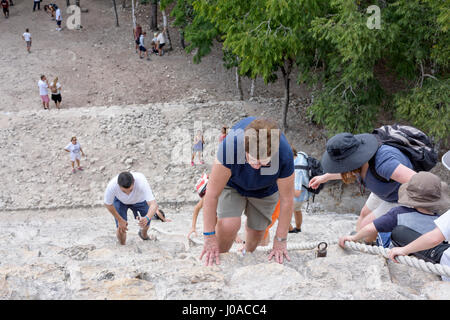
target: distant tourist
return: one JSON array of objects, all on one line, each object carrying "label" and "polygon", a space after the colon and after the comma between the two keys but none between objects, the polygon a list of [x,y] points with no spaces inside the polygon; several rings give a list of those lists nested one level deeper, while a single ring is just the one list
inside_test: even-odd
[{"label": "distant tourist", "polygon": [[29,29],[27,28],[25,32],[26,33],[23,33],[22,37],[25,42],[26,42],[27,48],[28,53],[30,53],[32,42],[32,38],[30,32],[29,34]]},{"label": "distant tourist", "polygon": [[221,135],[219,137],[219,142],[222,142],[225,138],[227,134],[228,128],[227,126],[223,126],[221,129]]},{"label": "distant tourist", "polygon": [[152,47],[152,51],[153,53],[158,54],[157,45],[157,38],[158,34],[159,33],[155,32],[151,42]]},{"label": "distant tourist", "polygon": [[59,7],[55,4],[51,4],[53,3],[44,6],[44,11],[51,16],[52,20],[55,20],[56,12],[56,11],[58,8]]},{"label": "distant tourist", "polygon": [[161,56],[165,53],[164,52],[163,47],[165,46],[165,42],[166,42],[164,34],[166,30],[165,27],[162,32],[159,33],[157,37],[156,48],[160,57]]},{"label": "distant tourist", "polygon": [[9,4],[8,0],[1,0],[1,2],[0,2],[3,9],[3,11],[5,18],[9,18]]},{"label": "distant tourist", "polygon": [[147,60],[150,60],[150,58],[148,55],[148,51],[146,47],[145,46],[145,40],[146,32],[144,32],[140,35],[139,40],[139,56],[142,60],[144,54],[147,58]]},{"label": "distant tourist", "polygon": [[40,76],[40,80],[38,82],[39,91],[40,95],[43,105],[44,109],[49,109],[49,101],[48,92],[49,84],[47,79],[45,75]]},{"label": "distant tourist", "polygon": [[60,31],[63,29],[61,28],[62,20],[61,12],[60,8],[57,7],[55,11],[55,17],[57,25],[56,31]]},{"label": "distant tourist", "polygon": [[70,153],[70,157],[72,169],[72,173],[76,173],[75,167],[74,166],[76,160],[78,170],[82,171],[83,169],[80,164],[81,155],[85,156],[85,155],[80,145],[77,141],[77,139],[75,136],[71,138],[71,142],[64,148],[65,151]]},{"label": "distant tourist", "polygon": [[40,4],[41,0],[34,0],[33,11],[34,12],[36,8],[36,6],[39,11],[40,9]]},{"label": "distant tourist", "polygon": [[204,164],[204,162],[202,156],[203,152],[204,140],[202,132],[199,130],[198,130],[196,135],[194,138],[194,143],[192,152],[191,165],[191,166],[195,166],[194,165],[195,156],[197,153],[200,161],[200,164]]},{"label": "distant tourist", "polygon": [[147,233],[152,218],[157,211],[158,207],[150,186],[146,178],[142,173],[136,172],[123,172],[110,180],[105,191],[104,198],[104,202],[105,206],[115,219],[116,225],[116,235],[121,245],[125,245],[126,241],[126,233],[128,229],[127,214],[128,209],[131,209],[135,218],[139,220],[139,225],[140,229],[138,233],[139,237],[143,240],[151,240]]},{"label": "distant tourist", "polygon": [[140,37],[142,33],[142,28],[140,24],[137,24],[135,29],[133,29],[133,34],[135,41],[135,48],[137,54],[138,52],[138,51],[140,43]]},{"label": "distant tourist", "polygon": [[[308,200],[309,196],[309,193],[305,186],[308,186],[309,182],[308,174],[305,169],[295,169],[295,183],[294,196],[295,194],[294,203],[294,211],[295,227],[289,226],[289,233],[296,233],[301,232],[302,218],[303,218],[301,209],[304,201]],[[307,166],[307,155],[302,152],[298,152],[293,146],[292,149],[294,156],[294,166],[298,165],[303,166]]]},{"label": "distant tourist", "polygon": [[62,101],[61,92],[61,85],[58,81],[58,77],[56,77],[50,85],[51,94],[51,98],[55,103],[56,108],[59,109],[60,109],[61,101]]}]

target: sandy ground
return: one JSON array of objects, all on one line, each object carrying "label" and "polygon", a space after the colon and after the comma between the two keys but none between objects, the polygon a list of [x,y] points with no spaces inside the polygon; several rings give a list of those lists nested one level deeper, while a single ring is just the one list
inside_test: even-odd
[{"label": "sandy ground", "polygon": [[[37,83],[41,74],[45,74],[50,82],[58,75],[62,86],[63,108],[176,101],[191,95],[194,90],[205,90],[219,101],[235,99],[238,93],[235,87],[234,70],[227,70],[223,67],[221,50],[216,47],[211,54],[203,59],[201,64],[196,65],[192,63],[192,55],[185,53],[180,47],[178,30],[169,27],[173,49],[162,57],[151,55],[151,62],[137,57],[132,36],[131,8],[118,8],[120,27],[116,27],[111,1],[103,0],[82,1],[82,7],[90,10],[81,16],[82,30],[70,30],[66,27],[64,19],[68,17],[64,0],[55,0],[62,10],[64,31],[56,32],[56,24],[43,10],[32,12],[32,1],[17,0],[11,9],[9,19],[0,18],[0,41],[2,54],[0,58],[1,81],[0,94],[0,111],[15,111],[25,109],[39,109],[41,106]],[[258,78],[255,94],[259,96],[283,96],[283,87],[281,81],[266,87]],[[137,22],[141,24],[148,35],[147,44],[153,33],[149,28],[150,6],[139,6],[137,10]],[[33,39],[31,55],[27,53],[25,43],[21,38],[25,28],[29,28]],[[293,97],[303,95],[303,90],[298,86],[293,86],[292,93]],[[248,98],[249,81],[244,79],[243,86]],[[162,16],[159,14],[159,26],[162,26]],[[47,2],[43,1],[41,7]]]}]

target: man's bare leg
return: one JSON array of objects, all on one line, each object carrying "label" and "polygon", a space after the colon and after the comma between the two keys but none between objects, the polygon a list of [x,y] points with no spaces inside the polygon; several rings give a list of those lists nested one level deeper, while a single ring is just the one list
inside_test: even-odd
[{"label": "man's bare leg", "polygon": [[218,219],[216,227],[216,236],[218,240],[219,244],[219,252],[221,253],[228,252],[232,246],[238,232],[241,226],[241,217],[231,217],[227,218]]},{"label": "man's bare leg", "polygon": [[117,228],[116,234],[119,242],[121,245],[125,245],[126,241],[126,232],[121,232],[119,228]]},{"label": "man's bare leg", "polygon": [[246,233],[245,250],[248,252],[253,252],[260,243],[265,243],[263,242],[262,241],[264,236],[265,230],[259,231],[260,230],[256,230],[249,228],[246,224]]}]

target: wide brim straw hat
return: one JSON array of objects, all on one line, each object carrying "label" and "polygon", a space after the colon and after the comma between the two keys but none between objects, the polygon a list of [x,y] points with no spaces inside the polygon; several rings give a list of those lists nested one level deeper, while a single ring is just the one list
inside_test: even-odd
[{"label": "wide brim straw hat", "polygon": [[421,171],[412,176],[409,182],[401,185],[398,194],[399,196],[398,203],[404,205],[411,207],[422,208],[441,214],[450,208],[450,201],[448,185],[437,176],[429,172]]},{"label": "wide brim straw hat", "polygon": [[377,151],[379,146],[378,141],[374,135],[370,134],[362,134],[354,135],[350,133],[340,133],[329,139],[326,145],[326,150],[322,157],[321,162],[324,172],[329,173],[342,173],[351,171],[359,168],[373,157]]}]

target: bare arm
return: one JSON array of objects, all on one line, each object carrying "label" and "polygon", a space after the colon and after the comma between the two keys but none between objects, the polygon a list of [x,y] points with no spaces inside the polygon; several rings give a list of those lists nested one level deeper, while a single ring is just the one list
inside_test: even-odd
[{"label": "bare arm", "polygon": [[395,257],[399,255],[408,255],[412,253],[429,249],[434,247],[438,245],[443,242],[445,238],[440,229],[437,227],[429,232],[424,234],[404,247],[396,247],[391,249],[389,253],[389,258],[396,262]]},{"label": "bare arm", "polygon": [[345,247],[344,243],[346,242],[344,241],[356,241],[367,238],[368,237],[375,237],[378,232],[373,222],[368,224],[354,235],[350,235],[341,237],[339,240],[339,245],[343,248]]},{"label": "bare arm", "polygon": [[407,183],[416,172],[413,170],[401,164],[399,164],[392,174],[391,177],[391,179],[396,181],[402,184]]}]

